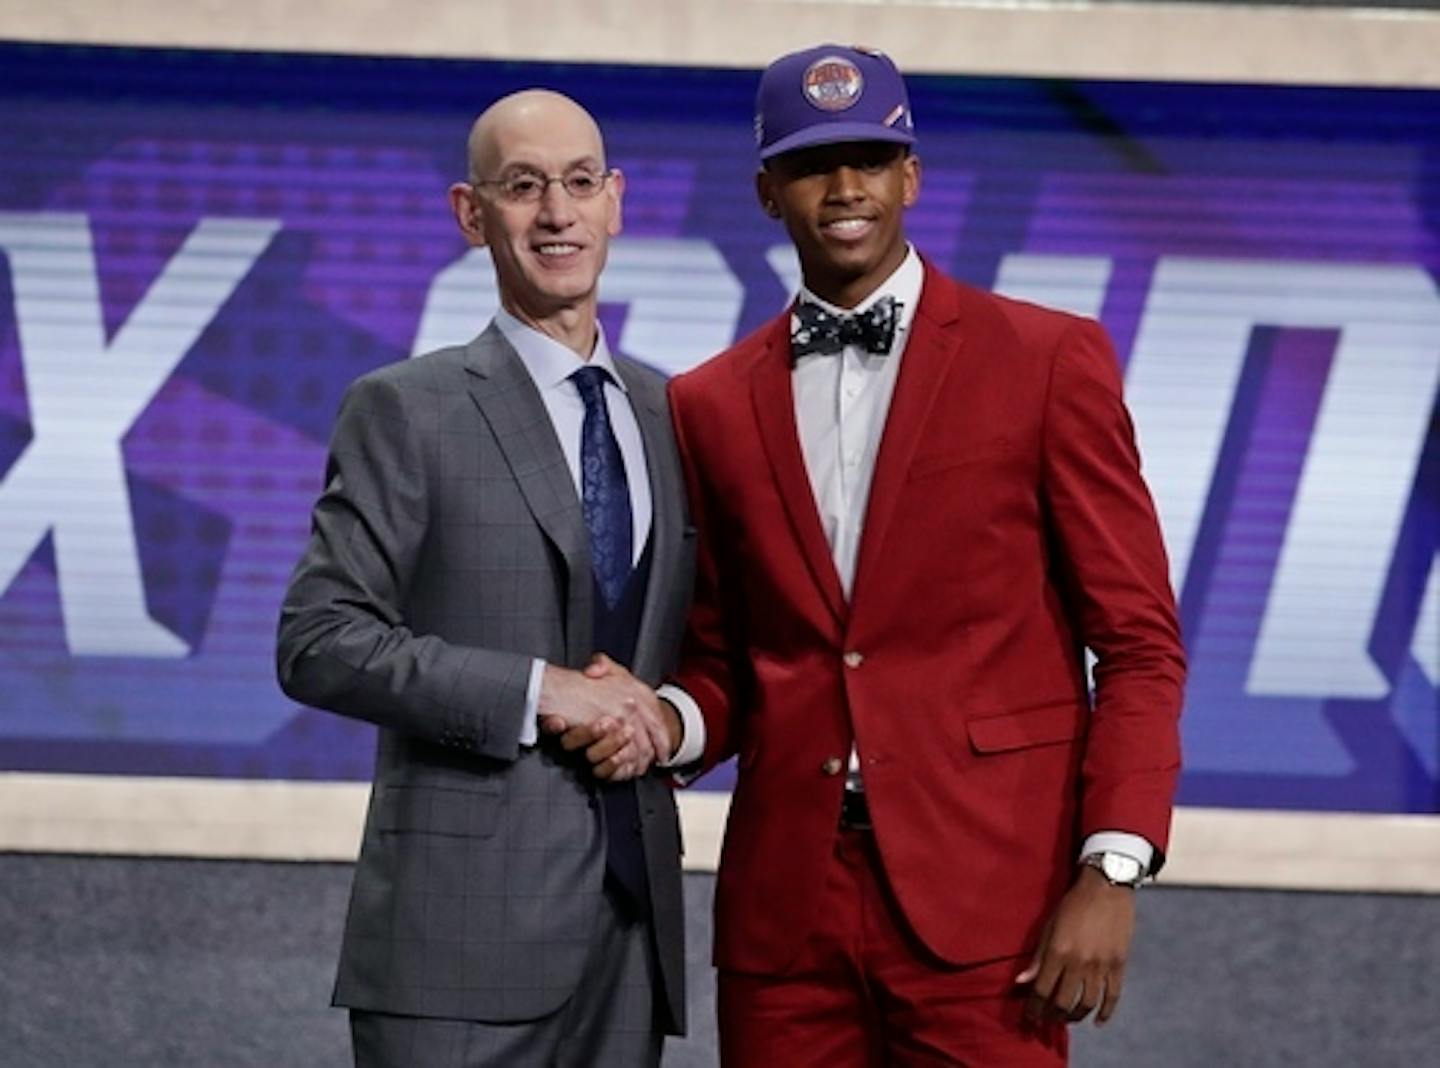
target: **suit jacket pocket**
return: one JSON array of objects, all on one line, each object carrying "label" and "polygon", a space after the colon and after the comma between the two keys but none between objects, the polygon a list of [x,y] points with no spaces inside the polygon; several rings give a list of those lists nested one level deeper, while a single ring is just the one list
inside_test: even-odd
[{"label": "suit jacket pocket", "polygon": [[1084,734],[1089,708],[1072,697],[1064,700],[1008,713],[968,720],[966,728],[971,745],[977,753],[996,753],[1072,741]]},{"label": "suit jacket pocket", "polygon": [[376,811],[376,826],[379,831],[404,831],[466,837],[490,837],[496,832],[502,802],[498,785],[492,789],[452,789],[428,786],[388,786],[378,801]]}]

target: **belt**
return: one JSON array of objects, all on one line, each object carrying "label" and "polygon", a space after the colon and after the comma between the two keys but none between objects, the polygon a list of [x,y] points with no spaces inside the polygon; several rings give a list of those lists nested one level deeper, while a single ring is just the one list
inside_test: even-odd
[{"label": "belt", "polygon": [[846,829],[870,831],[872,826],[866,794],[862,791],[846,789],[843,793],[842,805],[840,815],[840,827]]}]

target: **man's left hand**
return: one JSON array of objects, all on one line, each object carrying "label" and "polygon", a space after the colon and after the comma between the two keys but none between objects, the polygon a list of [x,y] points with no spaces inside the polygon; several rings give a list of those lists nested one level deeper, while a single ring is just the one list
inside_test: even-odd
[{"label": "man's left hand", "polygon": [[1066,893],[1046,927],[1032,961],[1015,982],[1032,986],[1025,1013],[1036,1024],[1063,1020],[1078,1022],[1097,1009],[1094,1023],[1103,1024],[1113,1015],[1120,997],[1127,957],[1135,922],[1135,889],[1111,885],[1099,871],[1083,865],[1072,888]]},{"label": "man's left hand", "polygon": [[554,733],[559,733],[561,746],[568,751],[582,750],[596,779],[620,782],[643,775],[650,767],[650,761],[640,759],[636,747],[636,731],[633,725],[607,716],[594,721],[560,730],[557,724]]},{"label": "man's left hand", "polygon": [[569,751],[583,750],[597,779],[620,781],[644,775],[654,760],[666,760],[679,746],[682,733],[679,716],[667,702],[661,701],[650,687],[632,676],[629,671],[602,653],[596,655],[583,671],[583,677],[592,684],[618,690],[624,715],[602,714],[595,717],[571,720],[562,714],[542,714],[540,729],[559,736],[562,747]]}]

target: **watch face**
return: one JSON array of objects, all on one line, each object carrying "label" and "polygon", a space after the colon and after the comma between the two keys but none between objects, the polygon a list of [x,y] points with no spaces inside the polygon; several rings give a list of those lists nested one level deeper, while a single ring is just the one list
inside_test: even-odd
[{"label": "watch face", "polygon": [[1102,855],[1102,872],[1111,882],[1135,885],[1140,881],[1141,873],[1141,867],[1138,860],[1123,854],[1111,852]]}]

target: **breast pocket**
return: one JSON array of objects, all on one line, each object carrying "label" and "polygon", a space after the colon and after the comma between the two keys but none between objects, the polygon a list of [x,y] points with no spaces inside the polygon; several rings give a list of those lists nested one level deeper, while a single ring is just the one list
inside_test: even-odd
[{"label": "breast pocket", "polygon": [[482,789],[455,789],[427,786],[393,786],[386,789],[376,805],[376,828],[383,832],[412,832],[474,838],[490,837],[495,834],[502,806],[502,797],[498,787]]},{"label": "breast pocket", "polygon": [[934,477],[960,473],[966,469],[982,469],[986,465],[997,465],[1004,462],[1011,454],[1011,447],[1008,439],[1002,437],[982,441],[971,446],[924,453],[914,458],[907,474],[907,481],[911,482]]}]

